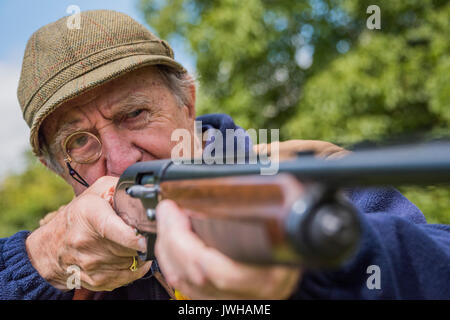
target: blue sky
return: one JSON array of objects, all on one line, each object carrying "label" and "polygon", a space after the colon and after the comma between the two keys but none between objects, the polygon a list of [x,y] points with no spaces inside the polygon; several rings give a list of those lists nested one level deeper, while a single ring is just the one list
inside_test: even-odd
[{"label": "blue sky", "polygon": [[[97,9],[110,9],[125,13],[141,23],[147,26],[138,8],[138,0],[0,0],[0,111],[2,115],[0,119],[0,180],[10,171],[20,171],[24,166],[24,151],[29,149],[28,138],[29,130],[22,117],[16,94],[17,86],[20,74],[21,63],[27,41],[31,34],[41,27],[62,17],[69,15],[66,11],[70,5],[77,5],[83,11]],[[183,42],[174,42],[168,41],[175,51],[175,57],[186,69],[195,74],[195,61],[186,51]]]},{"label": "blue sky", "polygon": [[[80,7],[81,11],[97,9],[110,9],[126,13],[141,23],[146,25],[142,15],[138,8],[138,0],[35,0],[0,0],[0,60],[15,63],[20,63],[27,40],[32,33],[45,24],[55,21],[62,17],[68,15],[66,11],[69,5],[76,5]],[[178,43],[172,43],[177,58],[181,63],[185,64],[188,70],[193,71],[193,59],[184,53],[182,44]]]},{"label": "blue sky", "polygon": [[69,5],[78,5],[82,11],[96,9],[112,9],[126,13],[143,24],[142,16],[137,9],[137,0],[50,0],[0,0],[0,37],[2,45],[0,48],[0,59],[5,60],[16,59],[15,55],[18,53],[23,54],[26,42],[31,34],[43,25],[47,24],[67,15],[66,10]]}]

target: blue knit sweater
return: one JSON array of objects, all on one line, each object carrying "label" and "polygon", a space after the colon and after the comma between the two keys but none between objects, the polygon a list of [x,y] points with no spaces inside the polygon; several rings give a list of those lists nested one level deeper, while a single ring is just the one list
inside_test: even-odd
[{"label": "blue knit sweater", "polygon": [[[306,271],[292,297],[294,299],[450,299],[450,226],[426,224],[425,218],[419,209],[393,188],[374,188],[372,189],[355,189],[347,190],[347,195],[358,210],[361,217],[363,232],[362,242],[356,254],[346,265],[335,271]],[[21,231],[8,238],[0,239],[0,299],[72,299],[73,291],[63,292],[53,287],[39,275],[30,262],[25,247],[25,240],[30,232]],[[105,294],[102,298],[109,299],[119,298],[125,299],[168,298],[155,280],[151,276]],[[214,128],[220,129],[224,134],[226,129],[233,129],[237,128],[230,117],[223,115],[207,115],[197,118],[203,122],[203,129]],[[367,284],[371,282],[370,277],[374,274],[370,266],[379,267],[379,286],[374,287]],[[149,294],[150,286],[153,293]]]}]

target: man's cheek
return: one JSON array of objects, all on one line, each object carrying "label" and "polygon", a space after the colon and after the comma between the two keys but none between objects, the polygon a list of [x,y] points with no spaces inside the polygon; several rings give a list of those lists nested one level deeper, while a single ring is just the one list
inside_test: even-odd
[{"label": "man's cheek", "polygon": [[147,138],[143,137],[137,145],[140,148],[145,151],[144,157],[143,161],[148,161],[158,159],[163,159],[170,158],[171,150],[175,143],[171,141],[169,135],[169,139],[166,137],[149,137]]}]

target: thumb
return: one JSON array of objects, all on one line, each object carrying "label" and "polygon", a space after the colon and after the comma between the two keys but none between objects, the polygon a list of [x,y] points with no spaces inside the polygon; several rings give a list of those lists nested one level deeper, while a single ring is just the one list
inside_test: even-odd
[{"label": "thumb", "polygon": [[113,195],[115,191],[115,188],[119,179],[118,177],[107,176],[103,176],[98,179],[87,189],[86,189],[84,193],[93,194],[99,196],[104,199],[111,203]]},{"label": "thumb", "polygon": [[97,233],[102,237],[112,241],[124,247],[143,252],[146,252],[146,239],[141,235],[137,235],[134,229],[123,221],[116,213],[108,202],[103,199],[96,198],[96,202],[92,200],[97,196],[91,195],[86,197],[91,199],[90,204],[96,208],[92,211],[97,213],[88,216],[88,221]]}]

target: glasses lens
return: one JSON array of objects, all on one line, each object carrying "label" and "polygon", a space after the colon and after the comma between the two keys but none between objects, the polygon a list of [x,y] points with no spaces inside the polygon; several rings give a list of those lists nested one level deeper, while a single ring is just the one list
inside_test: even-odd
[{"label": "glasses lens", "polygon": [[67,154],[76,162],[81,163],[87,163],[92,162],[96,160],[100,157],[101,153],[101,144],[97,137],[91,133],[85,132],[79,132],[69,137],[65,145]]}]

